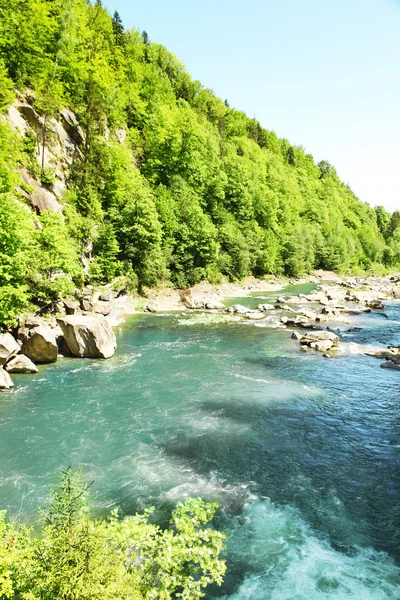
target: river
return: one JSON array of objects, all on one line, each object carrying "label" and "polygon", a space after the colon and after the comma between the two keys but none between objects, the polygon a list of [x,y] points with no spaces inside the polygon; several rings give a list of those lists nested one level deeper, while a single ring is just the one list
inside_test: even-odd
[{"label": "river", "polygon": [[[14,376],[15,390],[0,395],[0,506],[27,520],[48,501],[49,487],[58,481],[61,468],[81,465],[86,478],[94,481],[92,491],[95,510],[101,513],[117,505],[125,515],[155,504],[157,518],[163,523],[175,503],[187,495],[219,500],[220,508],[215,524],[228,533],[227,551],[228,569],[223,587],[210,590],[208,597],[230,600],[400,599],[400,372],[380,369],[378,359],[351,353],[352,343],[400,344],[400,304],[386,307],[387,319],[373,314],[352,318],[352,325],[338,325],[350,352],[330,360],[314,353],[302,353],[288,331],[276,327],[276,313],[267,323],[239,322],[229,315],[165,314],[132,317],[118,333],[118,355],[107,361],[64,360],[41,368],[37,376]],[[251,307],[274,300],[278,294],[257,294],[252,297],[228,300]],[[311,286],[287,289],[291,293],[311,291]],[[358,331],[345,331],[356,324]]]}]

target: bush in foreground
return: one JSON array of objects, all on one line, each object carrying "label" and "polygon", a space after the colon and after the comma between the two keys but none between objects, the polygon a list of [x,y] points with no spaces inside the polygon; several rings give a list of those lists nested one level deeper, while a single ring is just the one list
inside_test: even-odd
[{"label": "bush in foreground", "polygon": [[188,599],[203,597],[205,588],[212,583],[221,585],[226,563],[219,558],[224,547],[225,534],[205,526],[214,516],[218,504],[205,503],[198,499],[188,499],[185,504],[179,503],[172,515],[170,527],[164,530],[149,521],[151,511],[121,520],[115,510],[105,519],[90,518],[87,501],[87,487],[77,475],[69,469],[64,473],[60,489],[52,491],[52,501],[48,512],[41,512],[41,532],[6,520],[4,512],[0,514],[0,599],[43,600],[96,600],[127,599],[131,600],[184,598]]}]

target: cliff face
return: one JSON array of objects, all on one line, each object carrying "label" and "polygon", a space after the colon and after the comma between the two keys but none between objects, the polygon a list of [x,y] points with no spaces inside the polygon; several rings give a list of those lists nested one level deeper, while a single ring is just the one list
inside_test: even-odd
[{"label": "cliff face", "polygon": [[[10,106],[3,118],[21,139],[26,138],[33,140],[34,147],[31,154],[34,162],[30,164],[30,170],[25,166],[20,166],[18,172],[25,187],[17,186],[17,191],[22,194],[33,209],[39,213],[48,210],[55,212],[62,212],[62,198],[66,190],[68,180],[74,160],[83,156],[80,148],[85,142],[85,137],[74,113],[66,108],[62,108],[57,118],[46,118],[38,114],[34,108],[27,101],[28,92],[26,95],[18,94],[18,99]],[[41,172],[52,172],[52,178],[45,186],[41,184],[40,177]]]}]

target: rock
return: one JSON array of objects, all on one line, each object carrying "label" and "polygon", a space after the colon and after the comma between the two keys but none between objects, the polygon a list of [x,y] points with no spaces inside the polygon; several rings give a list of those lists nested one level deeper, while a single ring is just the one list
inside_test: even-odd
[{"label": "rock", "polygon": [[361,308],[358,310],[346,310],[344,314],[348,316],[356,316],[361,314],[370,313],[371,313],[371,309],[369,308],[364,308],[366,309]]},{"label": "rock", "polygon": [[40,213],[47,210],[54,212],[61,212],[63,208],[61,204],[57,200],[55,195],[36,181],[29,173],[26,168],[21,168],[20,173],[21,177],[25,184],[32,190],[28,195],[28,200],[32,207]]},{"label": "rock", "polygon": [[316,332],[309,332],[303,336],[300,341],[300,345],[305,345],[318,351],[325,352],[333,346],[337,345],[340,339],[338,335],[332,332],[328,331],[320,331]]},{"label": "rock", "polygon": [[395,354],[400,355],[400,346],[388,346],[388,349]]},{"label": "rock", "polygon": [[285,316],[280,318],[281,322],[290,327],[308,328],[312,327],[312,326],[309,320],[301,316],[298,316],[293,319]]},{"label": "rock", "polygon": [[80,303],[82,310],[84,310],[86,312],[92,312],[93,310],[93,302],[88,298],[82,298]]},{"label": "rock", "polygon": [[5,368],[10,373],[18,373],[33,374],[38,372],[38,370],[34,363],[26,356],[21,354],[12,359],[10,362],[8,362]]},{"label": "rock", "polygon": [[0,334],[0,366],[4,365],[8,360],[14,356],[20,351],[20,347],[18,343],[10,333]]},{"label": "rock", "polygon": [[301,313],[301,316],[304,316],[306,319],[311,320],[316,320],[317,316],[318,315],[314,312],[310,311],[305,311]]},{"label": "rock", "polygon": [[6,390],[10,389],[14,385],[9,375],[4,369],[0,367],[0,390]]},{"label": "rock", "polygon": [[376,310],[382,310],[384,309],[384,305],[382,302],[382,301],[375,299],[376,300],[366,301],[366,303],[365,303],[367,307]]},{"label": "rock", "polygon": [[278,297],[277,302],[281,304],[285,304],[287,302],[285,298],[283,296],[279,296],[281,297]]},{"label": "rock", "polygon": [[85,141],[85,135],[74,113],[66,108],[63,108],[60,113],[65,131],[66,131],[75,144],[79,145],[83,145]]},{"label": "rock", "polygon": [[257,310],[260,311],[267,312],[271,310],[274,310],[274,306],[271,304],[260,304],[257,306]]},{"label": "rock", "polygon": [[235,313],[240,314],[246,314],[249,312],[250,312],[248,308],[244,306],[239,304],[236,304],[231,307],[233,308]]},{"label": "rock", "polygon": [[291,338],[295,339],[299,341],[300,341],[303,336],[304,335],[296,331],[294,331],[291,336]]},{"label": "rock", "polygon": [[58,357],[58,348],[55,334],[49,325],[43,324],[30,330],[28,337],[22,347],[22,352],[35,363],[42,364],[56,362]]},{"label": "rock", "polygon": [[384,362],[379,366],[382,368],[386,368],[400,371],[400,364],[398,364],[391,362]]},{"label": "rock", "polygon": [[308,346],[318,351],[326,353],[333,345],[333,344],[331,340],[318,340],[320,341],[311,342]]},{"label": "rock", "polygon": [[92,315],[71,315],[57,320],[62,329],[66,342],[71,353],[74,356],[90,358],[109,358],[115,353],[116,345],[116,339],[113,331],[103,315],[94,314]]},{"label": "rock", "polygon": [[228,313],[233,314],[234,312],[234,311],[233,307],[229,307],[225,309],[225,312]]},{"label": "rock", "polygon": [[67,315],[72,315],[76,314],[78,310],[78,306],[76,302],[72,300],[66,299],[64,300],[63,301],[64,307]]},{"label": "rock", "polygon": [[250,311],[252,312],[247,312],[245,315],[246,318],[252,320],[260,320],[265,318],[265,313],[264,313],[260,311]]},{"label": "rock", "polygon": [[157,306],[155,301],[153,300],[152,300],[148,302],[144,308],[145,313],[146,312],[155,313],[157,312]]},{"label": "rock", "polygon": [[93,309],[95,313],[100,314],[107,316],[111,311],[111,307],[109,303],[108,302],[98,301],[93,304]]},{"label": "rock", "polygon": [[388,350],[384,349],[376,348],[378,349],[371,349],[365,352],[366,355],[369,356],[381,359],[390,360],[397,358],[397,354],[393,352],[389,349]]},{"label": "rock", "polygon": [[323,355],[323,357],[330,359],[333,358],[333,355],[330,353],[329,352],[325,352]]},{"label": "rock", "polygon": [[224,304],[222,302],[215,300],[208,300],[205,305],[205,308],[209,310],[223,310],[226,308]]},{"label": "rock", "polygon": [[99,299],[101,301],[107,302],[111,302],[113,298],[113,294],[111,290],[108,290],[104,291],[100,294]]}]

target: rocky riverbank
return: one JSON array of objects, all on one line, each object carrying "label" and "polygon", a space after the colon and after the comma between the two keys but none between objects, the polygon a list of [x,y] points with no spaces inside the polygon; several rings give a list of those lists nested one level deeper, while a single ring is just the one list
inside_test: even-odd
[{"label": "rocky riverbank", "polygon": [[[116,339],[112,328],[122,323],[128,315],[149,312],[153,313],[176,310],[186,312],[224,313],[249,321],[262,321],[275,314],[280,326],[291,331],[291,336],[300,343],[300,350],[321,352],[329,359],[342,350],[339,335],[332,330],[341,323],[350,324],[352,316],[374,311],[385,317],[385,301],[400,301],[400,276],[395,275],[384,277],[351,277],[342,279],[333,273],[317,272],[312,276],[302,280],[291,281],[281,278],[272,278],[268,280],[249,278],[240,283],[223,283],[215,286],[205,282],[186,290],[167,288],[145,290],[143,297],[130,295],[125,287],[111,286],[101,291],[86,287],[79,299],[69,297],[51,308],[51,312],[45,316],[37,315],[20,316],[18,327],[14,330],[0,334],[0,389],[9,389],[14,385],[9,374],[18,373],[34,374],[39,371],[36,365],[55,362],[64,356],[86,358],[109,358],[115,353]],[[317,288],[311,294],[285,295],[278,297],[274,304],[262,303],[254,311],[238,305],[226,307],[222,300],[231,297],[243,297],[255,292],[277,292],[290,283],[303,283],[314,282]],[[381,367],[400,370],[400,347],[392,346],[388,348],[369,347],[360,351],[383,360]]]}]

